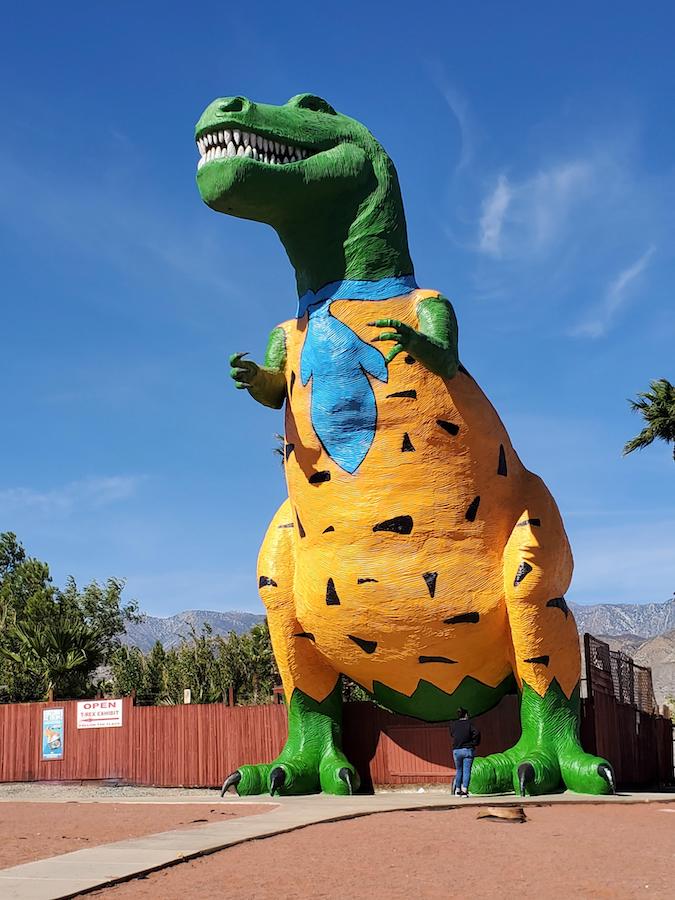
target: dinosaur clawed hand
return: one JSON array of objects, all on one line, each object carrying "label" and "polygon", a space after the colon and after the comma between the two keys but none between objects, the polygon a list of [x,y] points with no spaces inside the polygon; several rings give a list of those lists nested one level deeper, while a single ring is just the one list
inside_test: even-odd
[{"label": "dinosaur clawed hand", "polygon": [[259,371],[259,367],[254,361],[243,359],[248,354],[245,352],[239,352],[231,355],[229,360],[231,368],[230,373],[231,378],[235,381],[235,386],[239,389],[249,388],[255,379]]}]

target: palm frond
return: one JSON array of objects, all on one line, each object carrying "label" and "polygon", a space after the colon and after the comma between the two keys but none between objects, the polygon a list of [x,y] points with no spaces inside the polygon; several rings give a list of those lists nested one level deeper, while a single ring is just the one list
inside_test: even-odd
[{"label": "palm frond", "polygon": [[657,440],[662,440],[668,443],[675,443],[675,387],[666,379],[658,379],[650,383],[649,390],[638,394],[636,399],[628,401],[632,411],[640,413],[647,426],[637,436],[626,443],[623,449],[623,456],[637,449],[642,449]]}]

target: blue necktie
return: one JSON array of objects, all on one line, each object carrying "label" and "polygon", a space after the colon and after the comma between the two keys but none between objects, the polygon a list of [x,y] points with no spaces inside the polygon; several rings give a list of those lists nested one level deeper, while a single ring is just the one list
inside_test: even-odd
[{"label": "blue necktie", "polygon": [[308,312],[308,325],[301,355],[300,376],[304,386],[311,380],[311,421],[315,432],[329,456],[346,472],[353,474],[364,460],[373,442],[377,420],[377,409],[374,393],[368,375],[387,383],[388,373],[383,353],[364,341],[350,328],[332,315],[329,308],[332,301],[340,299],[361,300],[383,300],[406,294],[417,287],[413,275],[374,281],[342,281],[327,285],[315,294],[308,292],[299,301],[298,317]]}]

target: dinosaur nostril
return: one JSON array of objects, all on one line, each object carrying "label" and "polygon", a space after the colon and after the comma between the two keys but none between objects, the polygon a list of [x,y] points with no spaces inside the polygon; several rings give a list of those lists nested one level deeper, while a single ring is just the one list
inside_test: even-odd
[{"label": "dinosaur nostril", "polygon": [[236,97],[226,98],[219,103],[218,108],[219,112],[224,113],[242,112],[251,105],[249,100],[243,97],[238,96]]}]

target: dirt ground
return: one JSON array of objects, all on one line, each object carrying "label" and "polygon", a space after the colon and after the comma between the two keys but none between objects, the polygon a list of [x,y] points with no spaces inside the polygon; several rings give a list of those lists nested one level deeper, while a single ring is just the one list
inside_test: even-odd
[{"label": "dirt ground", "polygon": [[342,822],[319,824],[284,835],[253,841],[96,893],[103,900],[158,898],[176,900],[188,897],[211,898],[227,896],[229,900],[286,900],[325,898],[345,900],[404,900],[444,900],[455,895],[487,900],[541,900],[568,900],[572,897],[625,900],[643,897],[672,898],[675,855],[675,803],[642,805],[576,805],[526,808],[528,821],[520,825],[477,819],[477,808],[379,814]]},{"label": "dirt ground", "polygon": [[106,803],[2,802],[0,806],[0,869],[27,862],[97,845],[169,830],[270,811],[270,805],[241,804],[152,804]]}]

